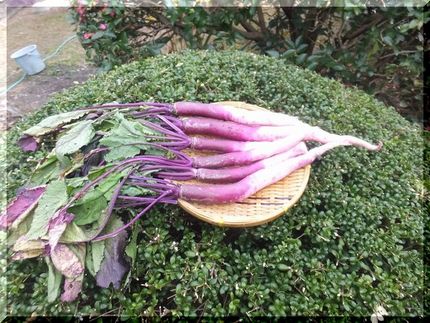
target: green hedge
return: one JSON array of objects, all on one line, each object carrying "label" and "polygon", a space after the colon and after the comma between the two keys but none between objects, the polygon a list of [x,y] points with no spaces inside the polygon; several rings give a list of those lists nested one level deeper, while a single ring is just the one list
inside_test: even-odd
[{"label": "green hedge", "polygon": [[417,315],[422,313],[423,272],[422,255],[423,240],[422,181],[422,156],[423,144],[420,129],[403,119],[395,111],[360,91],[346,88],[339,83],[275,59],[239,52],[187,52],[153,58],[123,66],[55,96],[39,111],[16,125],[8,134],[8,188],[11,195],[28,177],[41,153],[22,154],[14,144],[22,130],[51,114],[95,103],[144,100],[166,101],[193,100],[203,101],[240,100],[299,116],[302,120],[334,132],[356,135],[373,142],[384,140],[384,149],[377,153],[349,147],[335,149],[313,165],[308,187],[296,206],[281,218],[269,224],[249,229],[218,228],[193,218],[174,206],[159,206],[140,222],[141,229],[137,260],[128,283],[119,290],[97,288],[91,276],[87,276],[80,300],[72,304],[46,304],[46,266],[43,261],[30,260],[10,264],[8,270],[9,314],[14,315],[100,314],[105,313],[127,315],[232,315],[236,314],[261,315],[370,315],[379,304],[391,315]]}]

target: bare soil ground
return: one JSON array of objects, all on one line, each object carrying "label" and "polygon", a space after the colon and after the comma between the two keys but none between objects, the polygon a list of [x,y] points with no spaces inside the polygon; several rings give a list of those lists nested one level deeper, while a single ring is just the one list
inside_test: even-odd
[{"label": "bare soil ground", "polygon": [[[78,40],[74,39],[63,47],[59,54],[46,61],[46,68],[39,74],[26,77],[21,83],[9,91],[7,95],[7,126],[11,125],[24,116],[38,109],[49,100],[50,96],[64,89],[87,80],[90,75],[95,74],[96,68],[85,61],[85,53]],[[26,7],[21,9],[8,8],[8,12],[7,25],[7,82],[9,86],[21,77],[22,71],[10,56],[15,51],[30,44],[36,44],[42,57],[46,57],[55,50],[65,39],[74,34],[73,26],[66,20],[67,8],[38,8]]]}]

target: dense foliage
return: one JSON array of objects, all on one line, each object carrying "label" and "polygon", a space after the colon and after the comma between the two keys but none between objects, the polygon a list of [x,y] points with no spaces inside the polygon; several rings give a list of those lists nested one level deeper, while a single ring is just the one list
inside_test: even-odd
[{"label": "dense foliage", "polygon": [[40,155],[47,151],[23,154],[15,144],[23,130],[49,115],[90,104],[116,101],[127,102],[142,100],[166,101],[193,100],[208,102],[227,100],[244,101],[298,116],[304,121],[334,132],[352,134],[373,142],[384,140],[384,148],[377,154],[354,148],[338,148],[313,165],[307,189],[297,205],[276,221],[256,228],[232,229],[215,227],[193,218],[176,206],[159,206],[137,224],[137,249],[127,251],[128,256],[136,254],[131,274],[119,290],[97,288],[91,276],[86,277],[81,298],[73,304],[50,303],[46,301],[47,279],[45,262],[32,260],[10,263],[8,269],[8,310],[11,315],[109,314],[130,315],[337,315],[371,315],[380,304],[391,315],[419,315],[422,311],[423,275],[422,146],[421,130],[404,119],[396,112],[359,90],[346,88],[336,81],[321,77],[314,72],[286,64],[283,60],[240,52],[187,52],[147,59],[122,66],[53,97],[41,110],[16,125],[8,134],[8,190],[11,197],[28,178]]},{"label": "dense foliage", "polygon": [[284,60],[318,72],[323,75],[338,78],[346,84],[356,85],[407,115],[417,120],[421,119],[422,94],[423,52],[428,46],[424,43],[423,26],[429,19],[429,14],[420,8],[406,7],[377,8],[355,7],[274,7],[270,8],[254,7],[211,7],[171,7],[167,8],[153,7],[128,7],[120,6],[121,1],[115,1],[116,7],[94,6],[98,3],[111,3],[100,1],[92,1],[93,6],[76,6],[70,12],[79,36],[89,58],[104,69],[109,69],[114,65],[127,62],[137,57],[145,57],[180,48],[209,49],[235,48],[280,57]]}]

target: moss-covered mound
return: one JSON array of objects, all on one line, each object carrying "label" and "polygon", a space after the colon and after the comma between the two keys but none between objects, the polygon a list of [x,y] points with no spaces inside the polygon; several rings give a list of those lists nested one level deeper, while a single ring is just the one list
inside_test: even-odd
[{"label": "moss-covered mound", "polygon": [[159,206],[141,221],[137,257],[128,283],[119,290],[97,288],[91,275],[87,277],[80,300],[73,304],[46,304],[46,266],[43,261],[31,260],[11,264],[8,269],[9,313],[13,315],[45,314],[50,315],[77,314],[172,315],[369,315],[381,304],[390,315],[416,315],[422,312],[422,283],[423,277],[422,250],[422,140],[419,128],[412,125],[395,112],[361,91],[346,88],[338,82],[321,77],[315,73],[285,64],[280,60],[239,52],[185,52],[179,54],[157,57],[124,66],[57,95],[39,111],[14,127],[8,136],[8,186],[10,195],[27,179],[42,152],[27,154],[20,152],[15,143],[22,130],[49,115],[87,105],[114,101],[127,102],[140,100],[173,102],[183,100],[211,101],[232,100],[244,101],[298,116],[305,121],[336,133],[356,135],[372,142],[384,141],[382,152],[374,153],[352,147],[338,148],[313,165],[308,187],[297,205],[280,219],[257,228],[243,229],[218,228],[190,217],[177,207]]}]

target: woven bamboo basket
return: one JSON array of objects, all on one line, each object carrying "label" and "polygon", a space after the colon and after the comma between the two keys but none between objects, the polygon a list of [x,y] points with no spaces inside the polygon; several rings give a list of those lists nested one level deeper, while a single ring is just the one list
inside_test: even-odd
[{"label": "woven bamboo basket", "polygon": [[[180,206],[189,213],[201,220],[218,226],[227,227],[250,227],[260,225],[274,220],[282,215],[297,202],[303,193],[307,185],[310,174],[310,165],[296,171],[285,178],[261,190],[252,196],[245,200],[240,202],[224,204],[206,204],[190,202],[180,199],[178,201]],[[218,102],[249,110],[267,110],[258,106],[236,101],[227,101],[223,102]],[[185,152],[191,156],[196,156],[209,155],[209,153],[204,153],[191,150]]]}]

